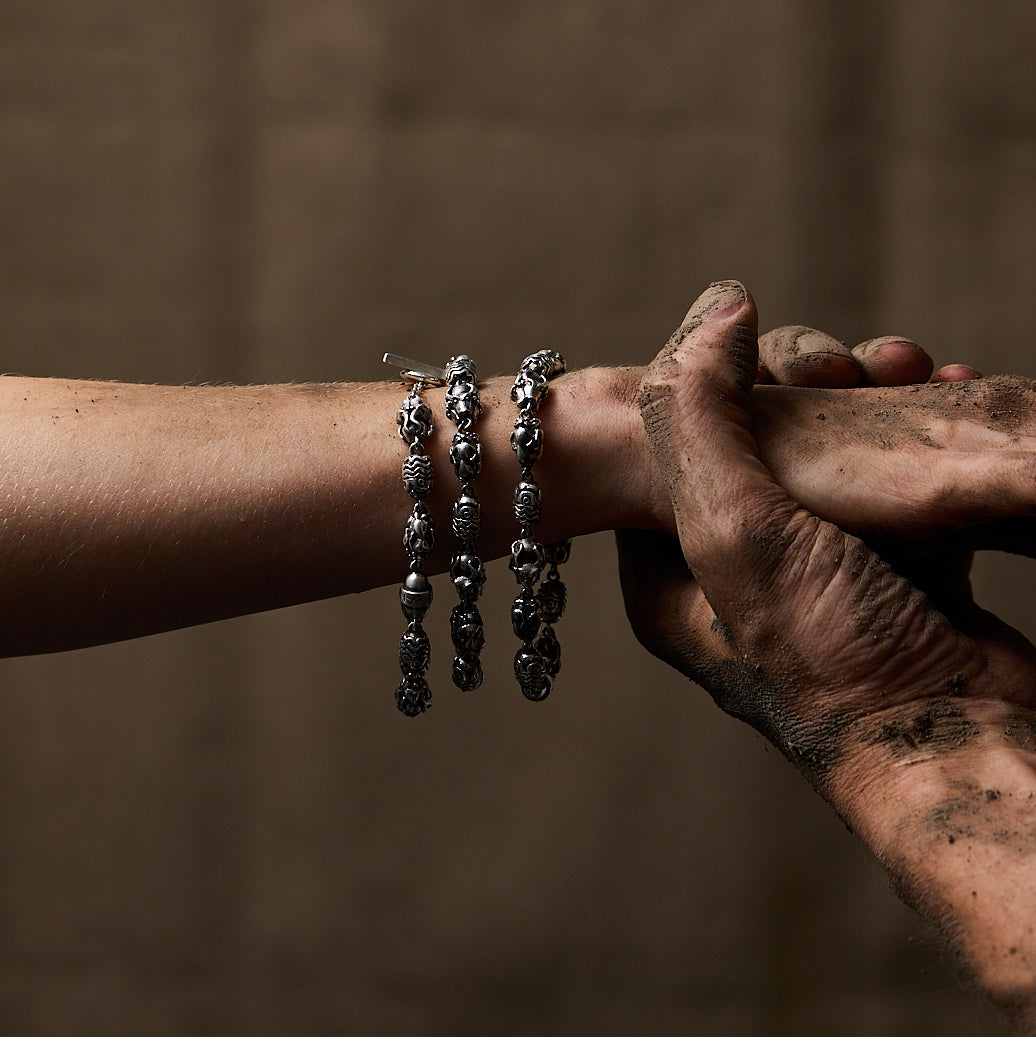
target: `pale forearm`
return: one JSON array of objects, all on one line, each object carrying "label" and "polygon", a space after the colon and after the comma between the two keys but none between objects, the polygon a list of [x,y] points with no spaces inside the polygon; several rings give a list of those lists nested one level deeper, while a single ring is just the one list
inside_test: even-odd
[{"label": "pale forearm", "polygon": [[[410,505],[399,476],[406,449],[396,433],[395,414],[405,390],[397,384],[239,387],[175,387],[9,378],[0,380],[0,443],[4,444],[0,491],[0,654],[14,654],[76,647],[359,590],[397,581],[407,567],[400,539]],[[640,372],[579,372],[555,381],[543,414],[547,447],[536,474],[544,486],[543,536],[557,538],[622,524],[650,524],[643,463],[628,471],[637,419],[633,396]],[[486,512],[479,548],[485,559],[505,554],[516,529],[509,505],[518,470],[508,443],[514,408],[507,398],[509,380],[500,378],[482,386],[487,410],[478,427],[486,458],[475,487]],[[439,521],[440,545],[429,570],[445,569],[449,559],[449,507],[458,487],[446,455],[453,426],[444,418],[442,389],[425,392],[438,426],[430,447],[438,480],[429,503]]]}]

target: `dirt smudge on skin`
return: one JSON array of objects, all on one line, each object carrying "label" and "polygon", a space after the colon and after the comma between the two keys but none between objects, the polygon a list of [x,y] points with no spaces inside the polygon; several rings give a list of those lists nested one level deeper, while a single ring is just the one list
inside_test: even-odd
[{"label": "dirt smudge on skin", "polygon": [[893,758],[901,758],[923,750],[938,754],[961,748],[974,739],[980,732],[979,726],[967,718],[959,703],[951,698],[934,698],[921,703],[913,713],[881,724],[861,735],[860,742],[868,746],[886,746]]},{"label": "dirt smudge on skin", "polygon": [[1004,726],[1002,736],[1004,743],[1031,752],[1036,752],[1036,722],[1031,717],[1019,715],[1009,720]]},{"label": "dirt smudge on skin", "polygon": [[[721,295],[718,300],[702,313],[691,316],[670,338],[648,370],[636,397],[647,436],[665,483],[673,496],[684,477],[683,464],[686,437],[674,405],[678,379],[698,377],[699,371],[684,372],[684,366],[675,355],[691,335],[698,333],[708,322],[708,313],[730,303],[730,295]],[[730,364],[737,388],[747,395],[754,383],[758,365],[755,328],[738,324],[732,329],[734,341],[726,344],[727,359],[721,362],[721,368]],[[717,334],[724,335],[730,331],[717,324]],[[725,384],[727,376],[724,370],[717,381]],[[702,348],[710,348],[706,341]]]},{"label": "dirt smudge on skin", "polygon": [[698,667],[694,679],[709,692],[723,712],[750,725],[775,746],[819,789],[824,787],[829,770],[842,756],[846,733],[858,717],[849,711],[830,712],[818,718],[807,719],[788,706],[799,695],[799,688],[786,679],[769,679],[759,668],[728,660],[714,660]]},{"label": "dirt smudge on skin", "polygon": [[1036,855],[1036,805],[1026,799],[1019,803],[1014,802],[1010,794],[1003,796],[1000,789],[988,788],[971,781],[959,781],[951,784],[948,796],[929,810],[926,820],[926,828],[937,838],[950,844],[976,842],[991,844],[1011,850],[1022,856]]},{"label": "dirt smudge on skin", "polygon": [[713,619],[710,627],[711,631],[716,634],[721,638],[729,645],[734,646],[734,637],[729,627],[718,616]]},{"label": "dirt smudge on skin", "polygon": [[743,522],[739,538],[739,546],[743,556],[745,569],[761,575],[778,570],[790,547],[795,543],[798,533],[783,522],[774,519],[756,523]]},{"label": "dirt smudge on skin", "polygon": [[972,393],[974,403],[1001,432],[1016,433],[1031,425],[1036,398],[1036,383],[1028,380],[1004,376],[994,376],[975,383],[970,382],[960,383],[966,385],[980,385],[983,391],[979,393]]},{"label": "dirt smudge on skin", "polygon": [[681,452],[673,449],[675,439],[672,406],[673,387],[666,382],[644,382],[637,395],[637,400],[646,434],[665,484],[671,495],[675,494],[681,479]]},{"label": "dirt smudge on skin", "polygon": [[863,542],[847,536],[842,568],[854,583],[853,609],[850,619],[857,636],[862,639],[877,641],[902,628],[902,618],[906,609],[923,609],[922,595],[913,589],[905,596],[902,577],[883,559],[868,548]]},{"label": "dirt smudge on skin", "polygon": [[[612,374],[620,377],[613,377],[606,380],[607,390],[613,400],[622,406],[632,409],[639,407],[640,385],[643,374],[643,369],[635,367],[621,367],[611,370]],[[590,368],[588,372],[593,373],[596,369]]]}]

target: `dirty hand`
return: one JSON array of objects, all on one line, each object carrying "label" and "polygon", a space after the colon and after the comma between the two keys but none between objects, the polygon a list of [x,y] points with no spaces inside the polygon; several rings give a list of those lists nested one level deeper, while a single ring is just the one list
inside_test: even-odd
[{"label": "dirty hand", "polygon": [[805,510],[774,479],[758,453],[747,403],[757,371],[755,305],[741,286],[727,282],[707,291],[649,370],[640,395],[645,425],[675,509],[680,544],[658,534],[620,533],[620,571],[627,608],[637,636],[648,648],[706,688],[725,711],[753,725],[785,753],[873,850],[914,905],[953,934],[965,958],[988,991],[1020,1019],[1036,1015],[1036,650],[1015,631],[973,604],[964,566],[920,567],[931,597],[901,576],[860,540]]}]

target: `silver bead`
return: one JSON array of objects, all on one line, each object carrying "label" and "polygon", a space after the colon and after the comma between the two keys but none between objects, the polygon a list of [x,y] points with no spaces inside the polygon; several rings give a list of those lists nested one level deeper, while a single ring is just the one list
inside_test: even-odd
[{"label": "silver bead", "polygon": [[566,369],[565,361],[559,352],[551,349],[543,349],[525,359],[521,368],[546,379],[551,379],[558,375],[565,373]]},{"label": "silver bead", "polygon": [[556,677],[560,669],[561,663],[561,645],[552,627],[548,625],[543,628],[535,643],[535,647],[543,662],[545,671],[550,678]]},{"label": "silver bead", "polygon": [[458,653],[479,654],[485,645],[484,627],[481,615],[476,605],[462,602],[453,607],[450,618],[451,636],[455,649]]},{"label": "silver bead", "polygon": [[483,411],[478,391],[474,381],[465,379],[451,382],[445,396],[445,407],[447,415],[459,428],[466,430],[476,421]]},{"label": "silver bead", "polygon": [[426,711],[431,706],[431,694],[428,684],[423,676],[416,674],[406,674],[402,679],[396,691],[396,700],[397,708],[408,717],[415,717]]},{"label": "silver bead", "polygon": [[469,552],[463,552],[453,556],[450,568],[450,577],[462,601],[473,602],[479,598],[486,580],[486,574],[482,561],[476,554]]},{"label": "silver bead", "polygon": [[542,545],[534,539],[529,537],[524,537],[512,543],[509,567],[520,584],[534,584],[543,570],[545,563],[544,551]]},{"label": "silver bead", "polygon": [[476,368],[472,358],[464,353],[449,359],[445,369],[445,377],[447,382],[459,381],[464,382],[476,382]]},{"label": "silver bead", "polygon": [[404,460],[402,468],[402,477],[405,490],[411,498],[418,500],[428,496],[433,486],[433,466],[430,458],[424,454],[411,454]]},{"label": "silver bead", "polygon": [[400,437],[411,445],[429,439],[434,429],[432,411],[416,393],[411,393],[404,400],[398,412],[396,418]]},{"label": "silver bead", "polygon": [[454,436],[449,453],[450,459],[458,479],[463,483],[472,482],[480,472],[482,454],[481,445],[476,435],[470,432],[459,432]]},{"label": "silver bead", "polygon": [[517,652],[514,659],[514,673],[524,696],[532,701],[540,701],[547,697],[551,689],[550,679],[547,673],[543,658],[533,646],[523,645]]},{"label": "silver bead", "polygon": [[525,469],[531,468],[539,459],[542,452],[543,442],[542,427],[539,419],[534,416],[521,416],[516,422],[510,438],[511,446],[521,467]]},{"label": "silver bead", "polygon": [[399,591],[401,607],[405,616],[410,620],[419,620],[423,618],[431,604],[433,596],[433,590],[427,578],[423,573],[411,572],[406,578]]},{"label": "silver bead", "polygon": [[511,614],[513,631],[522,642],[533,642],[540,628],[541,623],[539,610],[536,598],[530,588],[526,587],[513,601]]},{"label": "silver bead", "polygon": [[517,376],[510,393],[511,399],[522,412],[538,410],[547,394],[548,386],[546,379],[540,375],[530,373],[523,369]]},{"label": "silver bead", "polygon": [[537,600],[542,618],[547,624],[553,624],[559,621],[563,614],[567,599],[567,592],[564,584],[558,577],[556,571],[552,571],[544,578],[537,592]]},{"label": "silver bead", "polygon": [[528,527],[536,524],[540,521],[542,508],[542,495],[539,487],[534,481],[523,479],[516,488],[514,493],[513,502],[515,517],[521,526]]},{"label": "silver bead", "polygon": [[468,543],[476,539],[480,534],[481,506],[478,500],[470,495],[464,494],[455,501],[452,514],[452,526],[453,532],[457,539],[463,543]]},{"label": "silver bead", "polygon": [[463,691],[472,691],[478,688],[483,682],[483,673],[479,658],[475,655],[462,654],[455,656],[452,668],[452,679],[456,687]]},{"label": "silver bead", "polygon": [[436,540],[433,520],[425,505],[419,500],[415,504],[404,531],[403,544],[406,551],[411,558],[427,558],[434,549]]},{"label": "silver bead", "polygon": [[430,642],[425,630],[413,623],[402,636],[400,640],[399,651],[400,666],[403,673],[423,673],[427,670],[430,660]]}]

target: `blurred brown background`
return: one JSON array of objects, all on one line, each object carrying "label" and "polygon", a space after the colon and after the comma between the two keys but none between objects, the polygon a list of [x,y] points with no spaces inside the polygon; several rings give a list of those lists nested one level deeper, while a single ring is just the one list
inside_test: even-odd
[{"label": "blurred brown background", "polygon": [[[576,365],[647,361],[710,279],[739,276],[755,291],[765,326],[808,322],[852,341],[891,331],[925,342],[938,359],[1036,375],[1029,347],[1036,321],[1036,92],[1031,5],[1010,2],[747,0],[743,3],[589,0],[497,4],[470,0],[0,0],[0,368],[18,373],[173,382],[380,379],[385,348],[433,360],[467,350],[485,373],[512,370],[523,355],[550,343]],[[0,662],[0,1032],[19,1035],[342,1034],[980,1034],[998,1025],[891,894],[863,851],[774,751],[637,648],[622,619],[609,537],[578,544],[567,573],[566,668],[548,704],[525,704],[509,676],[511,576],[497,564],[491,574],[486,686],[466,698],[449,686],[447,608],[432,612],[434,711],[410,723],[392,708],[400,620],[395,589],[74,654]],[[1033,634],[1030,566],[984,561],[977,580],[985,598]]]}]

